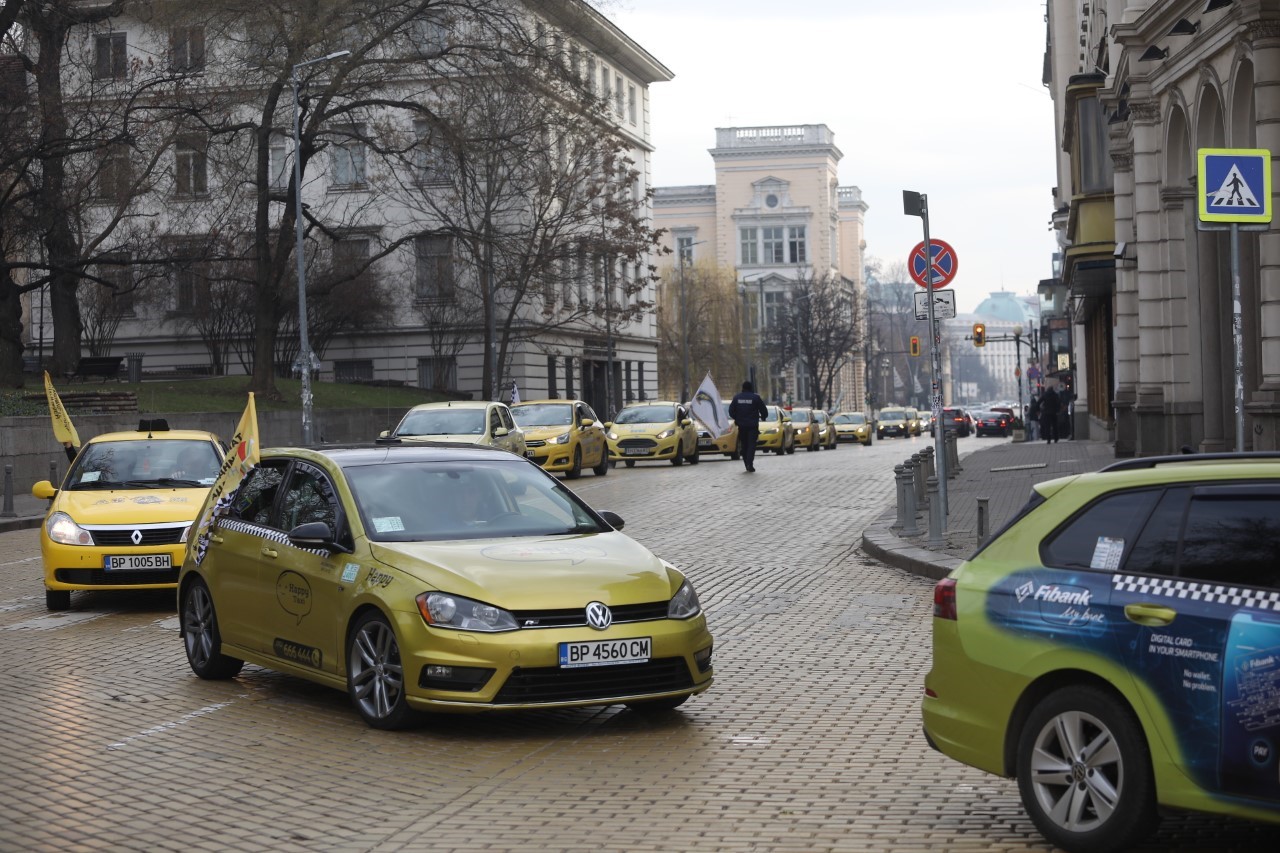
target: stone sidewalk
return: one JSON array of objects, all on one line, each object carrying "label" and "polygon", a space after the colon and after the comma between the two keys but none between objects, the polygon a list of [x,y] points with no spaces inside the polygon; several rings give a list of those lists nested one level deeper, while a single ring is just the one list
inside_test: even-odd
[{"label": "stone sidewalk", "polygon": [[1115,460],[1113,446],[1110,442],[1082,441],[998,443],[988,444],[986,439],[971,437],[959,439],[960,469],[948,483],[949,516],[943,546],[928,546],[928,512],[917,513],[918,536],[903,537],[890,527],[897,522],[896,504],[889,507],[863,534],[863,548],[868,555],[897,568],[935,579],[943,578],[977,549],[978,498],[988,498],[987,535],[999,529],[1025,505],[1034,484],[1068,475],[1097,470]]}]

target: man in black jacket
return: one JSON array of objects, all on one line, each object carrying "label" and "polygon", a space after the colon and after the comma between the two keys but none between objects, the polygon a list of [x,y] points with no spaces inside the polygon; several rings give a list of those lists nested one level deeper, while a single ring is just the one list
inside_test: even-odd
[{"label": "man in black jacket", "polygon": [[729,407],[729,415],[737,425],[742,457],[746,472],[751,473],[755,472],[754,459],[759,433],[759,422],[768,417],[768,410],[762,398],[754,392],[752,383],[746,380],[742,385],[742,390],[732,398]]}]

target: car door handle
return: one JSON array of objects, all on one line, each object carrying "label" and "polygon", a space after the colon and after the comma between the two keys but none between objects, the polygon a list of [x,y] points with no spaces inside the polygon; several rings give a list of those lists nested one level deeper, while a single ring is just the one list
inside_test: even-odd
[{"label": "car door handle", "polygon": [[272,558],[278,558],[278,551],[270,547],[264,546],[261,551],[262,555]]},{"label": "car door handle", "polygon": [[220,544],[224,543],[224,538],[218,535],[214,534],[210,534],[209,539],[214,543]]},{"label": "car door handle", "polygon": [[1173,622],[1178,612],[1170,608],[1154,604],[1131,604],[1124,607],[1125,617],[1130,621],[1141,625],[1153,627],[1164,626]]}]

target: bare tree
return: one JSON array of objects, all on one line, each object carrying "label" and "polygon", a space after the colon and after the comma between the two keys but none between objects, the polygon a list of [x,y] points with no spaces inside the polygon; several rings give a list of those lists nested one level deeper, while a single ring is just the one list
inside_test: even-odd
[{"label": "bare tree", "polygon": [[819,408],[827,408],[831,400],[836,379],[847,365],[851,364],[862,346],[860,307],[854,296],[852,284],[839,275],[830,273],[819,276],[806,274],[796,279],[785,307],[784,316],[767,331],[766,341],[785,361],[797,361],[810,379],[810,405]]},{"label": "bare tree", "polygon": [[690,395],[709,371],[722,390],[734,388],[733,380],[742,377],[745,348],[742,307],[733,270],[719,267],[711,263],[700,263],[690,266],[674,266],[661,282],[658,309],[658,384],[660,389],[670,389],[674,398],[687,379]]}]

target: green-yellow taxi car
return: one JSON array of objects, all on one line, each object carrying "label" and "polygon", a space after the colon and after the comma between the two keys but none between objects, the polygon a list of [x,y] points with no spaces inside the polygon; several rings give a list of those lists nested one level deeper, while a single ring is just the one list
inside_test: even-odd
[{"label": "green-yellow taxi car", "polygon": [[511,406],[511,413],[524,435],[527,457],[549,472],[563,472],[567,479],[577,479],[586,466],[598,476],[606,476],[610,467],[604,426],[588,404],[580,400],[549,399],[519,403]]},{"label": "green-yellow taxi car", "polygon": [[777,455],[794,454],[796,443],[795,434],[790,412],[781,406],[767,405],[767,416],[760,422],[757,449],[762,452],[772,451]]},{"label": "green-yellow taxi car", "polygon": [[697,430],[689,410],[682,404],[671,402],[645,402],[629,404],[621,409],[612,423],[606,424],[607,440],[610,460],[614,462],[623,461],[627,467],[634,467],[637,461],[668,461],[676,467],[687,461],[694,465],[700,461]]},{"label": "green-yellow taxi car", "polygon": [[713,641],[695,590],[683,573],[621,532],[623,520],[609,511],[595,511],[557,478],[506,452],[478,446],[403,444],[373,446],[267,450],[206,533],[190,543],[177,590],[181,635],[192,672],[204,679],[231,679],[247,661],[348,692],[359,714],[372,727],[390,729],[410,725],[419,711],[464,712],[624,704],[637,711],[668,711],[711,686]]},{"label": "green-yellow taxi car", "polygon": [[790,417],[793,425],[794,435],[794,447],[798,448],[802,447],[808,451],[818,451],[821,447],[821,439],[819,425],[816,420],[812,409],[800,407],[793,407],[790,411]]},{"label": "green-yellow taxi car", "polygon": [[834,416],[833,421],[838,441],[853,441],[868,446],[872,446],[873,436],[872,426],[863,412],[840,412]]},{"label": "green-yellow taxi car", "polygon": [[1280,453],[1192,455],[1125,460],[1098,471],[1036,484],[1030,502],[1011,522],[934,588],[933,667],[926,677],[922,712],[927,741],[944,754],[993,774],[1016,778],[1024,806],[1042,835],[1065,850],[1104,853],[1129,849],[1153,830],[1162,809],[1196,810],[1280,822]]},{"label": "green-yellow taxi car", "polygon": [[138,431],[105,433],[83,444],[59,488],[46,479],[32,486],[34,497],[51,500],[40,534],[46,605],[51,612],[69,609],[72,591],[174,588],[192,524],[217,476],[225,451],[217,436],[205,431],[169,429],[163,421],[143,421]]},{"label": "green-yellow taxi car", "polygon": [[507,404],[496,401],[481,401],[462,400],[423,404],[410,408],[393,431],[383,431],[379,438],[385,440],[408,442],[431,441],[496,447],[524,457],[527,449],[524,433],[517,425]]}]

